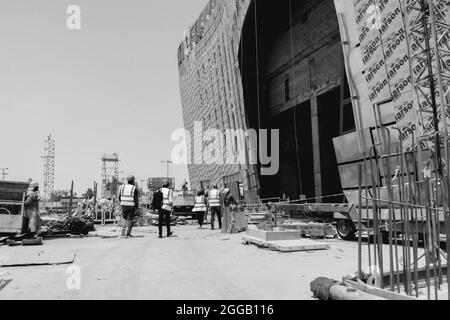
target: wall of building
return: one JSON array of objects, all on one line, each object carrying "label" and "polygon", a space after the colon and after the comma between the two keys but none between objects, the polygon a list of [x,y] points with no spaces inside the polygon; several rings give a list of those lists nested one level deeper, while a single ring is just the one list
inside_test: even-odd
[{"label": "wall of building", "polygon": [[[304,196],[321,201],[323,196],[328,196],[342,192],[333,144],[333,138],[345,133],[344,114],[354,122],[350,101],[350,113],[343,112],[346,98],[342,85],[346,83],[342,49],[336,10],[332,0],[307,0],[303,1],[282,0],[275,2],[257,3],[256,9],[253,3],[250,11],[256,11],[256,19],[249,15],[244,28],[244,36],[246,46],[242,65],[245,83],[260,83],[259,88],[251,85],[245,86],[246,113],[250,116],[252,128],[259,126],[255,109],[262,113],[260,121],[263,127],[280,130],[280,170],[277,176],[270,177],[261,177],[261,189],[264,197],[276,196],[286,191],[292,200]],[[330,197],[330,201],[342,201],[342,197]],[[256,58],[258,66],[251,64]],[[247,34],[254,34],[253,38]]]},{"label": "wall of building", "polygon": [[[191,134],[194,140],[188,148],[190,152],[199,147],[208,147],[202,140],[201,135],[196,133],[194,129],[195,122],[201,122],[205,130],[210,128],[218,129],[224,134],[226,129],[247,129],[238,57],[241,28],[250,0],[211,0],[195,23],[187,29],[186,36],[178,50],[178,58],[183,115],[185,127]],[[257,187],[257,181],[254,172],[250,166],[243,164],[228,165],[214,164],[190,164],[188,166],[192,189],[213,184],[227,184],[237,194],[237,182],[244,182],[244,189],[256,193]],[[230,151],[224,150],[223,159]],[[245,147],[238,145],[240,151]],[[200,144],[195,145],[194,141]]]}]

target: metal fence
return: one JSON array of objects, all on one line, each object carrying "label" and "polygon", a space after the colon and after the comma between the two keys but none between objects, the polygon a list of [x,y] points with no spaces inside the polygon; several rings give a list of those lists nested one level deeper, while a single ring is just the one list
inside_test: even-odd
[{"label": "metal fence", "polygon": [[[450,276],[450,267],[447,255],[447,246],[450,237],[449,202],[449,176],[447,168],[449,158],[448,149],[449,138],[439,133],[435,135],[416,139],[412,135],[414,150],[406,150],[401,142],[392,143],[391,138],[398,133],[401,138],[401,132],[397,128],[380,127],[385,139],[384,143],[373,145],[359,169],[358,271],[361,279],[368,274],[363,273],[363,258],[367,258],[368,264],[372,267],[367,280],[376,286],[418,297],[422,289],[426,288],[427,299],[438,299],[443,297],[442,286]],[[441,142],[441,150],[436,150],[434,142]],[[450,298],[450,288],[446,291]],[[363,239],[363,235],[367,235],[367,240]]]}]

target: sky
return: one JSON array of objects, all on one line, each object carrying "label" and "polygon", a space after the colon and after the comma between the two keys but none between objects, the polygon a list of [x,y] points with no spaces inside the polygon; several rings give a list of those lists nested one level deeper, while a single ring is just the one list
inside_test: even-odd
[{"label": "sky", "polygon": [[[169,159],[175,143],[170,141],[172,132],[183,127],[177,61],[177,49],[186,28],[193,23],[208,0],[32,0],[0,0],[0,168],[10,168],[6,181],[27,181],[30,177],[43,184],[43,151],[45,138],[51,134],[56,141],[55,190],[69,189],[73,179],[76,193],[81,194],[96,181],[101,182],[101,158],[103,154],[119,153],[121,177],[132,173],[139,180],[166,175],[166,165],[160,161]],[[70,15],[65,12],[70,5],[77,5],[81,10],[81,30],[68,30],[66,22]],[[187,167],[171,165],[169,174],[175,177],[177,188],[188,176]]]}]

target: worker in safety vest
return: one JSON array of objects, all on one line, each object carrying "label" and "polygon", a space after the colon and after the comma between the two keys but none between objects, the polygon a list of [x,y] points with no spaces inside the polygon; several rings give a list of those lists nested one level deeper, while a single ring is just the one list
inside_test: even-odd
[{"label": "worker in safety vest", "polygon": [[132,237],[131,232],[133,227],[134,221],[134,217],[138,209],[139,205],[139,192],[135,184],[135,177],[131,175],[127,177],[128,184],[120,186],[119,199],[122,210],[122,232],[121,237]]},{"label": "worker in safety vest", "polygon": [[169,183],[165,183],[162,188],[161,191],[163,195],[163,203],[161,209],[158,210],[159,216],[159,238],[163,238],[162,233],[163,225],[165,222],[167,229],[167,237],[169,237],[173,234],[170,230],[170,223],[171,215],[173,208],[173,190],[169,188]]},{"label": "worker in safety vest", "polygon": [[210,209],[211,215],[211,229],[214,230],[215,216],[217,215],[218,220],[219,224],[219,229],[223,228],[222,227],[222,216],[220,198],[220,192],[218,189],[217,185],[214,185],[212,189],[209,191],[208,198],[208,204]]},{"label": "worker in safety vest", "polygon": [[207,202],[205,197],[205,193],[203,190],[198,192],[197,196],[195,198],[195,205],[193,209],[192,208],[192,212],[197,214],[199,229],[203,229],[204,216],[206,212],[207,208]]}]

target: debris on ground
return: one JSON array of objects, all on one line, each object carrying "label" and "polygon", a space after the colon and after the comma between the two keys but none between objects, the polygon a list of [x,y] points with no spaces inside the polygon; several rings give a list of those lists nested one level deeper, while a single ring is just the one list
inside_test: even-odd
[{"label": "debris on ground", "polygon": [[53,254],[42,252],[37,254],[31,255],[24,255],[22,254],[11,258],[6,261],[0,261],[0,268],[20,267],[37,266],[62,265],[71,264],[75,262],[76,254],[59,254],[56,256]]},{"label": "debris on ground", "polygon": [[70,234],[75,235],[88,235],[90,231],[95,231],[94,222],[94,216],[87,214],[81,210],[77,210],[71,214],[67,213],[63,215],[42,216],[42,230],[41,234],[44,238],[51,237],[57,237],[57,236]]},{"label": "debris on ground", "polygon": [[355,288],[351,288],[346,286],[335,280],[323,277],[320,277],[311,282],[310,287],[315,297],[322,300],[348,300],[353,301],[358,300],[388,300],[385,298],[381,297],[364,292]]}]

